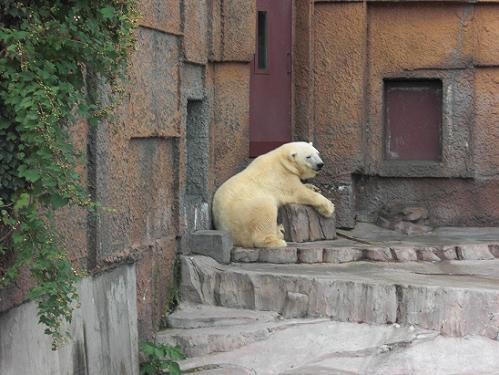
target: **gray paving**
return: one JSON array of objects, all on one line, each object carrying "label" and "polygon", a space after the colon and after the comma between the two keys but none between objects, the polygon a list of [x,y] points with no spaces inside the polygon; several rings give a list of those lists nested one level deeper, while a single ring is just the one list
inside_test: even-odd
[{"label": "gray paving", "polygon": [[[257,332],[262,323],[258,322],[239,325],[213,327],[209,330],[200,331],[195,329],[173,330],[161,332],[160,336],[176,337],[176,342],[186,349],[186,345],[203,347],[207,342],[211,350],[181,362],[183,373],[193,373],[206,375],[237,374],[308,374],[312,375],[331,374],[481,374],[499,374],[499,342],[482,337],[470,336],[462,338],[444,337],[437,332],[410,326],[343,323],[322,319],[294,319],[263,323],[268,327],[267,333],[257,339],[236,342],[235,337],[247,337],[247,333],[252,330]],[[234,322],[248,314],[245,310],[233,309],[232,313]],[[220,314],[226,317],[231,314],[231,310],[226,309]],[[216,307],[210,307],[206,314],[210,315]],[[202,305],[198,311],[202,311]]]}]

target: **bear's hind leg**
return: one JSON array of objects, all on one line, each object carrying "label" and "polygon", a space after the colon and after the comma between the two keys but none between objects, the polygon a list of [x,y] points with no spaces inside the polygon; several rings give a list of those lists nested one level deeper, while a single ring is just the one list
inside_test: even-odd
[{"label": "bear's hind leg", "polygon": [[261,248],[287,247],[287,243],[283,239],[283,227],[277,225],[277,207],[272,204],[274,202],[268,202],[264,205],[259,205],[259,207],[254,209],[254,219],[251,224],[251,232],[254,246]]}]

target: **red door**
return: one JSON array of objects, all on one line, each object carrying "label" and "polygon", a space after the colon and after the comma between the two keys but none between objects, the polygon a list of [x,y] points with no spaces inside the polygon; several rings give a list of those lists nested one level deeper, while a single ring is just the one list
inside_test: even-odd
[{"label": "red door", "polygon": [[292,0],[257,0],[256,52],[252,64],[250,87],[250,156],[255,157],[291,140],[291,42]]}]

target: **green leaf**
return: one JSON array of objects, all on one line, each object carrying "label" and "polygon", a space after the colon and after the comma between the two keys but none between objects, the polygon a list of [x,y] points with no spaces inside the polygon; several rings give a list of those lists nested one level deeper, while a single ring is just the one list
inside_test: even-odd
[{"label": "green leaf", "polygon": [[41,177],[39,171],[31,169],[26,169],[19,173],[19,176],[24,177],[27,181],[34,182],[38,181],[40,178]]},{"label": "green leaf", "polygon": [[113,7],[105,7],[100,9],[100,13],[101,13],[104,19],[111,19],[114,17],[115,13],[115,8]]},{"label": "green leaf", "polygon": [[15,203],[14,208],[14,209],[19,210],[28,206],[30,201],[30,197],[29,194],[25,193],[22,193],[19,197]]}]

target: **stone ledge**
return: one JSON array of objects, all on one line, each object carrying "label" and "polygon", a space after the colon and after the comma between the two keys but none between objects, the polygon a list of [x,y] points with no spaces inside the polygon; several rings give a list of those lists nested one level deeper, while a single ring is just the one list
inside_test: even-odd
[{"label": "stone ledge", "polygon": [[331,241],[306,243],[296,246],[269,249],[247,248],[236,247],[232,251],[232,262],[243,263],[278,263],[283,264],[306,263],[310,264],[317,263],[345,263],[359,261],[390,262],[435,262],[453,260],[491,260],[499,258],[499,243],[484,243],[432,246],[403,244],[399,245],[374,246],[370,245],[346,246],[331,246]]}]

